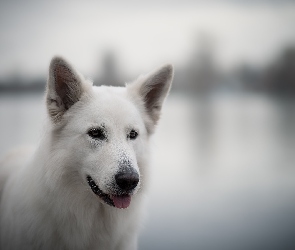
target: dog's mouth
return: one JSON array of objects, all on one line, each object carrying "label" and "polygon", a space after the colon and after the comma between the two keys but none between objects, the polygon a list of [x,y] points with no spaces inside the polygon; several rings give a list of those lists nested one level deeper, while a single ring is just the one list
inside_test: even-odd
[{"label": "dog's mouth", "polygon": [[105,203],[111,206],[122,209],[126,208],[130,205],[131,201],[131,196],[127,194],[119,195],[110,195],[103,192],[98,186],[92,178],[88,175],[87,178],[88,185],[89,185],[94,194],[95,194],[101,198]]}]

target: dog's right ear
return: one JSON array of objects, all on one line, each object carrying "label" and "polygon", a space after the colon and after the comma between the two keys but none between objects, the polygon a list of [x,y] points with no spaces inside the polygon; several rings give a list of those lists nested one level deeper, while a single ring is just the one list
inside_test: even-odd
[{"label": "dog's right ear", "polygon": [[156,70],[144,76],[140,76],[135,82],[127,86],[128,91],[134,99],[140,99],[141,103],[143,103],[144,109],[149,118],[146,122],[148,132],[152,133],[155,125],[156,125],[160,117],[161,109],[164,101],[170,89],[172,83],[173,75],[173,65],[167,64]]},{"label": "dog's right ear", "polygon": [[74,104],[79,100],[83,92],[83,77],[67,62],[63,58],[59,57],[54,57],[51,61],[49,71],[49,76],[47,86],[47,93],[46,97],[47,105],[47,109],[51,119],[55,123],[61,120],[64,113]]}]

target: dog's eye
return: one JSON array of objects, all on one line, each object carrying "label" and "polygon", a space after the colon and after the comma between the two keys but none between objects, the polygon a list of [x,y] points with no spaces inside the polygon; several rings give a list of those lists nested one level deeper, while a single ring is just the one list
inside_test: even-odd
[{"label": "dog's eye", "polygon": [[94,129],[90,129],[88,132],[88,135],[94,139],[104,140],[106,139],[106,135],[104,131],[100,128],[92,128]]},{"label": "dog's eye", "polygon": [[131,130],[129,134],[128,133],[128,138],[132,140],[135,140],[137,138],[138,134],[139,133],[134,130]]}]

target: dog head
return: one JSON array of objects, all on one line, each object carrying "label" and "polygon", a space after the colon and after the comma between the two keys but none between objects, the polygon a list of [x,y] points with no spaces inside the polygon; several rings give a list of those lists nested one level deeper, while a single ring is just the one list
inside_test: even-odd
[{"label": "dog head", "polygon": [[51,132],[51,150],[55,160],[56,166],[63,169],[61,177],[72,183],[79,183],[85,186],[89,192],[93,192],[104,203],[119,208],[127,208],[131,202],[131,198],[144,184],[144,175],[148,154],[148,138],[154,131],[155,126],[159,119],[162,105],[171,85],[173,74],[172,65],[167,65],[147,75],[139,77],[136,81],[124,87],[109,87],[103,86],[95,87],[80,74],[68,63],[60,57],[56,57],[51,60],[46,96],[47,108],[52,127]]}]

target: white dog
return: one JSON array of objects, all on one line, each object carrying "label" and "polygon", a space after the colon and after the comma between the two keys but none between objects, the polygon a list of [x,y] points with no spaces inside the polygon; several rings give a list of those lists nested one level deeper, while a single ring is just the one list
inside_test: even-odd
[{"label": "white dog", "polygon": [[170,88],[173,75],[172,65],[167,65],[150,74],[138,78],[135,82],[124,87],[95,87],[87,81],[69,64],[63,58],[55,57],[51,62],[47,87],[46,98],[48,114],[48,123],[40,144],[35,153],[30,158],[25,151],[16,151],[5,158],[0,167],[0,250],[33,249],[84,249],[137,249],[137,235],[148,174],[149,146],[149,139],[159,118],[162,104]]}]

